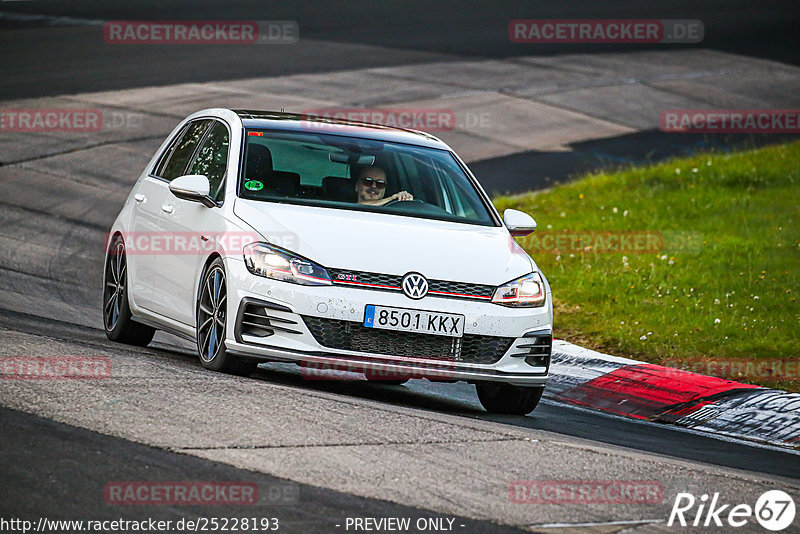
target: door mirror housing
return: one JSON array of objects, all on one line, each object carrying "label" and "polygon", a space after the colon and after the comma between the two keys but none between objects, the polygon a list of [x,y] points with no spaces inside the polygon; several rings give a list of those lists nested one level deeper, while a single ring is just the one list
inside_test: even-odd
[{"label": "door mirror housing", "polygon": [[519,237],[527,236],[536,230],[537,224],[533,217],[524,212],[512,209],[505,209],[503,216],[503,222],[513,237]]},{"label": "door mirror housing", "polygon": [[207,207],[216,207],[219,205],[209,196],[210,190],[210,184],[208,178],[202,175],[183,175],[172,180],[168,186],[173,195],[178,198],[201,203]]}]

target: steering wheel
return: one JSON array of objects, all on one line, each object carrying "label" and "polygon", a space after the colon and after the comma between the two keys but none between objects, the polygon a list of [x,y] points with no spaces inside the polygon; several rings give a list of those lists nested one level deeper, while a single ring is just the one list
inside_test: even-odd
[{"label": "steering wheel", "polygon": [[407,200],[394,199],[384,204],[384,208],[398,203],[414,203],[425,204],[425,202],[419,199]]}]

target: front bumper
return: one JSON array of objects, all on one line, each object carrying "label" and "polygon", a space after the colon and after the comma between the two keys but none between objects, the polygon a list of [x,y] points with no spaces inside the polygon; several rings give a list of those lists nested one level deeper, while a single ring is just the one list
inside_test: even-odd
[{"label": "front bumper", "polygon": [[[380,373],[384,375],[447,381],[498,381],[521,386],[544,386],[548,377],[552,321],[551,299],[549,295],[545,307],[518,309],[505,307],[487,302],[430,296],[420,300],[412,300],[399,293],[378,291],[341,286],[303,286],[254,276],[246,268],[243,261],[228,258],[226,262],[228,281],[228,317],[226,346],[232,354],[267,361],[289,361],[301,363],[310,371],[339,370]],[[306,322],[326,322],[349,325],[363,331],[364,310],[368,304],[460,314],[465,316],[465,339],[498,340],[505,338],[507,348],[489,363],[475,363],[478,359],[463,360],[460,348],[448,356],[436,357],[392,354],[381,351],[346,350],[321,344]],[[249,304],[262,310],[269,319],[261,321],[265,328],[252,328],[253,318],[243,312],[254,309]],[[441,336],[421,335],[427,338],[440,338],[433,341],[441,345]],[[541,346],[546,338],[548,345],[545,358]]]}]

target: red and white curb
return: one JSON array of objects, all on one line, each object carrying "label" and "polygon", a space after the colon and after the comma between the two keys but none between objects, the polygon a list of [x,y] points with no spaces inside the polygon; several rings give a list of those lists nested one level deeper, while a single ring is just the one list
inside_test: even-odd
[{"label": "red and white curb", "polygon": [[554,340],[550,377],[544,396],[555,400],[632,418],[672,424],[731,437],[757,441],[785,447],[800,448],[800,394],[785,392],[600,353],[560,340]]}]

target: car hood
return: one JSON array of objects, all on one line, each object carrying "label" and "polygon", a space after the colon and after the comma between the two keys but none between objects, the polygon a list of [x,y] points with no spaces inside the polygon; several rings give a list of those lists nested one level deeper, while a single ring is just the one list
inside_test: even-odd
[{"label": "car hood", "polygon": [[294,252],[326,267],[398,275],[413,271],[432,279],[494,285],[499,285],[528,273],[536,268],[530,257],[518,246],[505,227],[489,227],[388,214],[235,199],[234,213],[272,243]]}]

